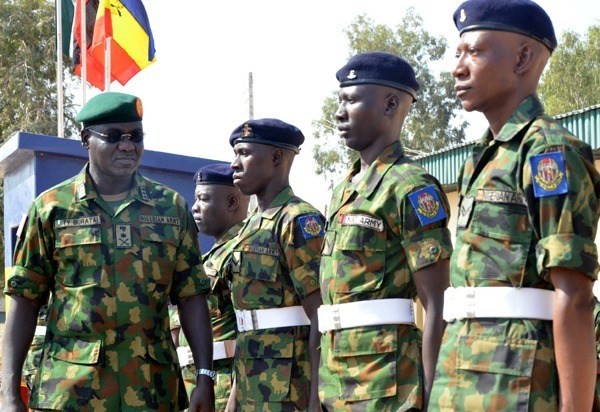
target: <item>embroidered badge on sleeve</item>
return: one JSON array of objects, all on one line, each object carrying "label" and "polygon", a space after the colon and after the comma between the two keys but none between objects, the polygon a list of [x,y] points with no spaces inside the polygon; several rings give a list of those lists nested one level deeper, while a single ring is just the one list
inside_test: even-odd
[{"label": "embroidered badge on sleeve", "polygon": [[304,238],[308,239],[324,235],[324,225],[320,217],[316,214],[310,214],[298,218],[298,223],[302,231]]},{"label": "embroidered badge on sleeve", "polygon": [[568,192],[568,183],[566,177],[566,172],[563,154],[562,152],[550,152],[537,155],[531,157],[530,162],[532,172],[532,181],[534,189],[534,195],[536,198],[545,197],[563,194]]},{"label": "embroidered badge on sleeve", "polygon": [[411,203],[422,225],[424,226],[429,224],[446,218],[446,212],[442,205],[437,192],[434,186],[432,185],[420,189],[412,193],[408,196]]}]

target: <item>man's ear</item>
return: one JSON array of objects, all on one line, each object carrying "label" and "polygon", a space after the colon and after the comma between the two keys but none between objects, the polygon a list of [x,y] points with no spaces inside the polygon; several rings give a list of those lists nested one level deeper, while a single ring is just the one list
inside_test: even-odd
[{"label": "man's ear", "polygon": [[233,194],[229,194],[227,200],[227,210],[232,213],[236,212],[239,207],[240,204],[238,196],[237,196]]},{"label": "man's ear", "polygon": [[531,67],[535,51],[529,42],[526,42],[520,46],[517,50],[517,62],[515,68],[515,74],[522,74],[529,70]]},{"label": "man's ear", "polygon": [[283,149],[281,148],[275,148],[272,152],[271,159],[272,157],[273,164],[277,166],[283,162],[284,155],[283,153]]},{"label": "man's ear", "polygon": [[89,142],[90,134],[88,130],[84,129],[82,129],[80,133],[80,136],[82,145],[85,149],[89,149]]},{"label": "man's ear", "polygon": [[400,104],[400,99],[398,95],[394,93],[387,96],[385,102],[385,115],[387,116],[391,116],[397,111]]}]

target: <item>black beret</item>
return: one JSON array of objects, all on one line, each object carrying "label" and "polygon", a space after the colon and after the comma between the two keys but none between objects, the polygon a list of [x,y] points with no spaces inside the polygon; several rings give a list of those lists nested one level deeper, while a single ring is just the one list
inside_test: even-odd
[{"label": "black beret", "polygon": [[256,143],[291,149],[298,153],[300,145],[304,142],[305,138],[301,131],[297,127],[274,118],[265,118],[261,119],[249,120],[234,129],[229,139],[230,144],[232,147],[237,143],[241,142]]},{"label": "black beret", "polygon": [[82,108],[75,118],[76,121],[83,123],[83,127],[100,124],[130,122],[141,121],[143,116],[143,108],[141,100],[135,96],[123,93],[113,92],[105,92],[92,97]]},{"label": "black beret", "polygon": [[217,164],[211,164],[203,167],[198,170],[194,176],[194,180],[197,185],[206,184],[216,184],[223,185],[234,186],[233,181],[233,171],[228,164],[219,163]]},{"label": "black beret", "polygon": [[393,54],[384,52],[367,52],[354,55],[342,68],[337,71],[336,76],[342,88],[349,86],[365,84],[377,84],[392,87],[407,92],[416,100],[416,93],[420,88],[415,76],[415,72],[408,62],[402,58]]},{"label": "black beret", "polygon": [[476,30],[495,30],[513,32],[527,36],[539,41],[552,51],[557,47],[557,41],[552,23],[547,13],[535,2],[528,0],[467,0],[460,5],[453,15],[453,20],[460,33]]}]

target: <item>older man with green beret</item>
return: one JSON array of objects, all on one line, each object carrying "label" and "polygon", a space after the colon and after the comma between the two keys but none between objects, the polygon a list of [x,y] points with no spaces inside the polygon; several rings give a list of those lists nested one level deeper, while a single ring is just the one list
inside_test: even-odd
[{"label": "older man with green beret", "polygon": [[7,317],[3,347],[3,411],[25,411],[25,406],[18,395],[22,364],[34,333],[38,309],[49,293],[54,294],[48,310],[47,327],[42,358],[29,401],[29,407],[36,410],[91,411],[178,411],[188,406],[176,353],[169,332],[168,302],[176,303],[199,371],[197,387],[191,397],[190,411],[214,410],[211,331],[206,298],[210,285],[202,267],[195,224],[184,199],[178,193],[140,175],[137,169],[143,153],[142,103],[138,97],[120,93],[104,93],[93,97],[82,109],[75,120],[83,123],[80,140],[89,153],[89,162],[78,175],[44,192],[34,201],[18,231],[13,270],[4,290],[10,298],[11,309]]}]

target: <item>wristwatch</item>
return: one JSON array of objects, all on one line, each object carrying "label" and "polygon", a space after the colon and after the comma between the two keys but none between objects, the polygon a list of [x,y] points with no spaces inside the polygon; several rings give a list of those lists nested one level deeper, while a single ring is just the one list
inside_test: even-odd
[{"label": "wristwatch", "polygon": [[196,381],[197,381],[200,375],[204,375],[209,376],[214,382],[216,379],[216,372],[212,370],[201,368],[196,371],[195,376]]}]

